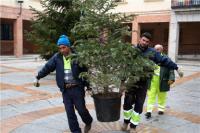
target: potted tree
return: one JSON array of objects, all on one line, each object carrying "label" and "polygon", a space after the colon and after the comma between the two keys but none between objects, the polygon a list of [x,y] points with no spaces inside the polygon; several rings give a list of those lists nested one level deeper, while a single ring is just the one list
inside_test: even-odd
[{"label": "potted tree", "polygon": [[122,14],[117,13],[113,13],[112,10],[117,6],[114,0],[87,0],[80,2],[80,1],[75,4],[81,4],[77,7],[81,7],[82,15],[80,21],[76,23],[72,31],[74,37],[75,35],[75,48],[77,52],[77,56],[76,58],[80,63],[88,68],[88,72],[82,73],[81,76],[86,78],[89,82],[92,89],[92,97],[94,98],[94,102],[96,111],[97,119],[102,122],[106,122],[117,121],[120,117],[120,112],[122,91],[125,85],[128,90],[129,84],[134,84],[141,78],[151,76],[154,64],[150,61],[149,61],[147,57],[143,57],[138,49],[134,48],[130,43],[123,40],[124,37],[131,34],[128,26],[125,26],[125,22],[133,19],[133,16],[126,16]]}]

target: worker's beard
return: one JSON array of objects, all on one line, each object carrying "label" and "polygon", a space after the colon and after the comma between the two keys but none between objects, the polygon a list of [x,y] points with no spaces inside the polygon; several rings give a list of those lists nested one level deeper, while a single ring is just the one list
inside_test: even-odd
[{"label": "worker's beard", "polygon": [[140,44],[139,43],[139,48],[143,51],[145,51],[148,47],[148,45],[143,46]]}]

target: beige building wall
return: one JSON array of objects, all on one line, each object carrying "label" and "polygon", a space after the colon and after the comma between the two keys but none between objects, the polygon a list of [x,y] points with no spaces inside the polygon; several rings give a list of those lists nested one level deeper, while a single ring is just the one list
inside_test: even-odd
[{"label": "beige building wall", "polygon": [[[165,23],[169,23],[170,21],[170,20],[171,0],[124,0],[124,2],[120,2],[119,1],[118,6],[115,10],[115,12],[120,12],[130,14],[134,14],[136,15],[133,21],[132,22],[132,39],[131,43],[133,44],[137,44],[141,33],[140,33],[143,28],[140,26],[144,24],[148,24],[150,25],[154,23],[155,24],[161,25]],[[157,27],[152,27],[154,31],[156,34],[160,34],[161,31],[158,31],[160,30],[155,28]]]},{"label": "beige building wall", "polygon": [[[188,53],[185,48],[186,44],[184,40],[180,39],[180,41],[183,41],[179,49],[179,34],[179,29],[184,29],[185,24],[187,27],[189,22],[196,22],[194,26],[191,24],[189,26],[196,27],[200,25],[200,18],[199,13],[200,3],[198,6],[199,8],[193,8],[189,7],[187,8],[183,8],[179,11],[174,12],[171,8],[171,0],[120,0],[124,2],[117,2],[118,6],[116,8],[113,12],[118,12],[130,14],[135,14],[136,16],[133,21],[128,24],[130,26],[132,25],[131,30],[132,28],[132,36],[130,40],[132,44],[137,44],[141,33],[141,31],[152,31],[154,40],[152,44],[159,43],[163,44],[168,49],[168,53],[172,60],[176,61],[178,55],[182,53]],[[25,39],[23,35],[24,28],[28,29],[29,25],[29,21],[33,16],[32,12],[29,10],[31,5],[38,10],[43,10],[40,4],[40,0],[22,0],[25,1],[21,4],[22,10],[20,15],[20,4],[15,0],[0,0],[0,16],[1,22],[13,24],[13,31],[14,35],[13,40],[5,40],[1,41],[1,50],[5,48],[4,53],[12,53],[9,51],[13,51],[13,54],[18,57],[22,56],[24,54],[29,53],[31,44],[30,46],[26,41],[26,45],[23,44]],[[191,41],[189,46],[190,52],[192,48],[193,52],[189,53],[198,53],[199,49],[199,45],[198,41],[193,41],[195,39],[190,39]],[[189,32],[195,35],[197,29],[191,28]],[[179,26],[179,23],[187,22],[184,24]],[[183,33],[187,33],[187,29],[183,31]],[[189,1],[187,0],[180,0],[183,1]]]},{"label": "beige building wall", "polygon": [[171,10],[171,0],[124,0],[124,2],[120,2],[118,3],[118,7],[114,10],[117,12],[136,13],[142,13],[142,14],[146,12],[153,12],[158,11]]},{"label": "beige building wall", "polygon": [[[40,0],[23,0],[23,4],[22,2],[20,7],[20,3],[16,2],[19,0],[0,0],[0,18],[1,24],[9,24],[12,30],[11,33],[14,36],[8,40],[0,40],[1,42],[1,54],[12,55],[14,54],[16,57],[20,57],[25,53],[24,50],[24,46],[26,46],[27,41],[26,43],[24,36],[24,27],[26,27],[26,23],[24,23],[28,20],[29,21],[33,16],[32,12],[30,10],[30,5],[38,10],[41,10]],[[33,45],[29,45],[30,48],[27,49],[33,49],[32,46]]]},{"label": "beige building wall", "polygon": [[[174,3],[171,4],[172,0],[120,0],[124,2],[119,2],[118,5],[114,12],[118,12],[130,14],[134,14],[136,15],[134,19],[130,24],[132,24],[132,39],[131,44],[137,44],[140,37],[141,31],[147,31],[153,34],[153,40],[152,44],[160,43],[164,45],[168,52],[169,57],[174,61],[177,61],[177,56],[188,55],[195,55],[191,57],[196,59],[197,55],[199,56],[200,43],[195,37],[199,36],[197,28],[200,24],[200,5],[199,0],[174,0]],[[173,6],[178,6],[178,8],[174,10]],[[186,34],[190,34],[190,36],[186,36]],[[189,26],[192,28],[185,28]],[[197,59],[199,60],[199,57]]]},{"label": "beige building wall", "polygon": [[[30,5],[31,6],[37,9],[38,10],[42,10],[42,8],[40,4],[40,0],[23,0],[24,2],[22,4],[22,8],[26,9],[30,9]],[[4,6],[15,7],[20,7],[20,5],[17,1],[19,0],[0,0],[0,5]]]},{"label": "beige building wall", "polygon": [[[193,59],[200,60],[200,42],[199,38],[200,34],[199,30],[200,24],[200,5],[199,3],[199,7],[187,9],[175,9],[171,11],[170,31],[169,34],[169,49],[168,47],[169,52],[168,54],[171,58],[172,60],[177,61],[178,59],[178,57],[188,58],[191,60],[195,60]],[[185,55],[190,55],[188,56],[183,56]]]}]

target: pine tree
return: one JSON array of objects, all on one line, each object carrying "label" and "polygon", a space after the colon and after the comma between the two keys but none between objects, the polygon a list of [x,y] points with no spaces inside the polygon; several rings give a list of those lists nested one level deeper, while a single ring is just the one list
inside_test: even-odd
[{"label": "pine tree", "polygon": [[[78,54],[78,60],[81,64],[86,66],[90,70],[86,73],[82,73],[82,76],[87,78],[90,82],[93,88],[96,92],[93,93],[107,93],[112,90],[110,86],[114,86],[114,88],[120,88],[121,81],[125,81],[127,88],[131,83],[131,86],[135,84],[139,79],[148,77],[152,74],[153,70],[153,64],[147,57],[143,57],[140,51],[132,46],[130,43],[124,41],[123,38],[128,35],[131,36],[131,31],[129,31],[129,27],[124,24],[133,20],[133,16],[127,16],[123,14],[118,13],[114,13],[113,9],[117,6],[114,0],[86,0],[82,2],[80,6],[79,6],[82,13],[80,20],[77,22],[72,30],[73,35],[75,38],[75,48]],[[80,4],[80,1],[77,1],[76,5]]]},{"label": "pine tree", "polygon": [[148,57],[144,57],[139,50],[135,48],[128,42],[123,41],[125,36],[131,36],[131,32],[126,24],[128,22],[132,21],[134,16],[127,16],[124,14],[114,12],[114,9],[117,5],[115,0],[42,0],[43,11],[38,11],[32,8],[36,16],[32,24],[32,31],[27,34],[28,38],[35,43],[39,45],[39,51],[42,57],[42,58],[49,59],[58,50],[55,44],[58,38],[62,34],[67,34],[74,45],[74,47],[77,54],[76,58],[80,63],[81,65],[85,65],[88,69],[88,73],[82,73],[81,76],[87,78],[90,82],[93,88],[96,88],[96,92],[106,93],[112,91],[110,85],[120,89],[121,81],[126,82],[126,86],[132,85],[142,78],[149,77],[153,71],[153,62],[149,61]]}]

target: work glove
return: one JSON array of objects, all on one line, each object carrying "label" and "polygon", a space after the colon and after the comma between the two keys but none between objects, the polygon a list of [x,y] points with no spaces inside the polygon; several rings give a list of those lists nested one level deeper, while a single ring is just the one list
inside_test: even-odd
[{"label": "work glove", "polygon": [[39,87],[40,85],[39,80],[36,78],[35,77],[33,85],[36,87]]},{"label": "work glove", "polygon": [[183,77],[184,74],[182,70],[179,68],[177,71],[177,72],[179,76],[179,77]]},{"label": "work glove", "polygon": [[169,80],[168,83],[168,85],[171,85],[175,82],[173,80]]}]

